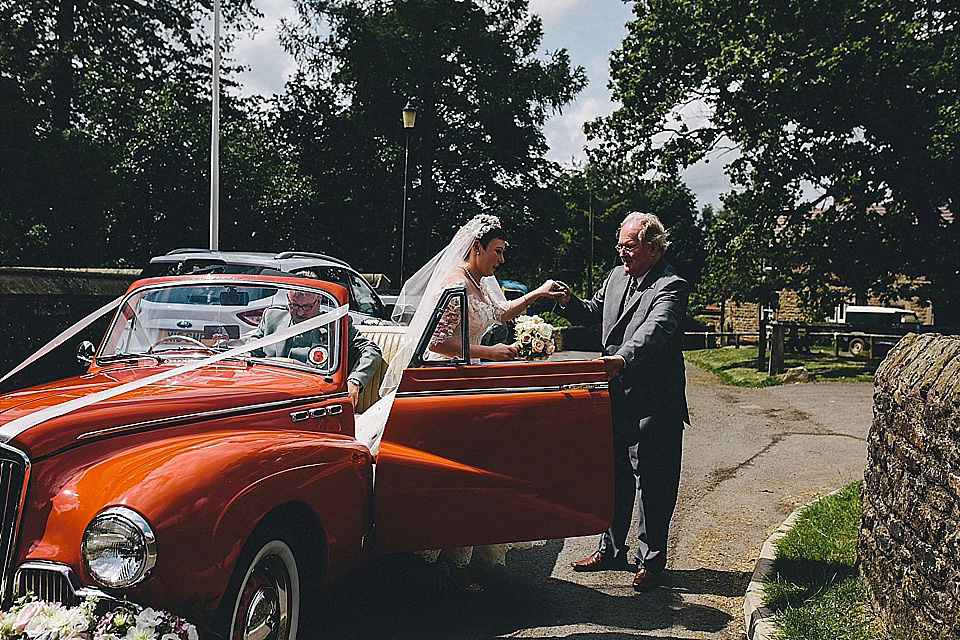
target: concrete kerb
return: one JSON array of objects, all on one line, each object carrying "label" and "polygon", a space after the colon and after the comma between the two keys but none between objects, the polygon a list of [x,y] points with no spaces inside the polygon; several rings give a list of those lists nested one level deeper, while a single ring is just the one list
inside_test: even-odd
[{"label": "concrete kerb", "polygon": [[743,604],[744,617],[748,640],[773,640],[779,635],[774,620],[774,612],[764,604],[764,584],[773,572],[773,564],[776,557],[776,543],[792,529],[803,510],[821,500],[840,491],[838,489],[794,510],[788,517],[763,544],[753,573],[745,594]]}]

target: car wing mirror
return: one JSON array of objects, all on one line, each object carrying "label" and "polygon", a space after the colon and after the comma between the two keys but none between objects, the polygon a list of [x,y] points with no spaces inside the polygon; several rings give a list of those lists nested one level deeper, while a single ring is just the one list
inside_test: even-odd
[{"label": "car wing mirror", "polygon": [[92,342],[88,341],[83,341],[78,346],[76,354],[78,362],[88,366],[92,363],[96,348]]}]

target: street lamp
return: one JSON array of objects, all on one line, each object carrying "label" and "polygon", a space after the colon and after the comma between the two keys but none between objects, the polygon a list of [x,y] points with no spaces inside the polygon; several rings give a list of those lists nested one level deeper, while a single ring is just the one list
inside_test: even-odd
[{"label": "street lamp", "polygon": [[411,132],[415,125],[416,115],[417,111],[411,99],[407,103],[402,112],[402,120],[405,133],[405,150],[404,173],[402,214],[401,233],[400,260],[400,273],[399,283],[401,287],[404,280],[404,259],[405,237],[406,218],[408,194],[407,195],[408,185],[409,145]]}]

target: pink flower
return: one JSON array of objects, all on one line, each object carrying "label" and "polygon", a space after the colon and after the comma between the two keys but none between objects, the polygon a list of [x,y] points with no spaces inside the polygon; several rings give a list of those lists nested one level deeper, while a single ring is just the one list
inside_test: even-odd
[{"label": "pink flower", "polygon": [[42,604],[38,601],[32,601],[23,606],[17,614],[13,624],[13,629],[18,633],[22,633],[31,620],[42,610]]}]

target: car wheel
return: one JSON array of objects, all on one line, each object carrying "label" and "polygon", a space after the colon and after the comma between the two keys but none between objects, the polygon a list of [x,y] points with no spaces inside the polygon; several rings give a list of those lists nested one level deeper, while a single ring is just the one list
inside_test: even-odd
[{"label": "car wheel", "polygon": [[238,562],[224,605],[229,607],[223,619],[230,622],[223,637],[233,640],[296,640],[302,603],[301,570],[302,565],[294,551],[297,546],[280,537],[272,537],[266,540],[251,540]]},{"label": "car wheel", "polygon": [[866,349],[866,343],[862,339],[857,338],[850,340],[849,346],[849,350],[850,354],[854,356],[858,356],[862,354]]}]

